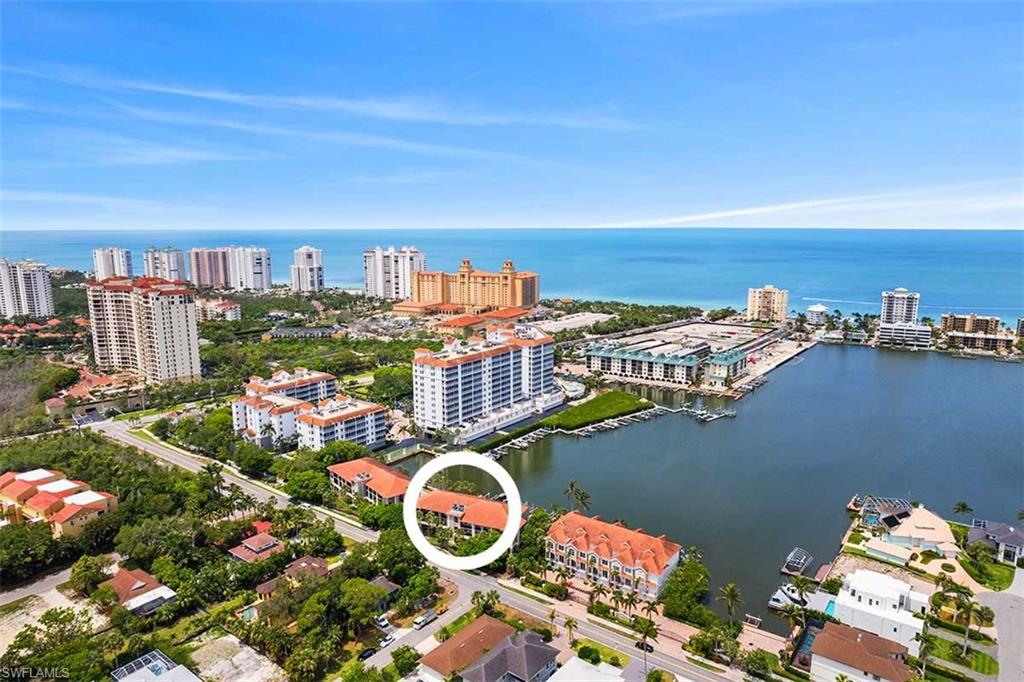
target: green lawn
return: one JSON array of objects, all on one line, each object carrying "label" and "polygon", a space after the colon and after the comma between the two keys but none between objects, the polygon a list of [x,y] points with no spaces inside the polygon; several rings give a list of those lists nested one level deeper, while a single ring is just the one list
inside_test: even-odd
[{"label": "green lawn", "polygon": [[617,651],[607,646],[586,638],[577,638],[573,644],[573,648],[576,650],[583,646],[590,646],[598,651],[603,662],[611,663],[613,657],[617,657],[619,662],[618,667],[623,668],[627,667],[631,659],[629,655]]},{"label": "green lawn", "polygon": [[987,653],[969,648],[967,661],[962,660],[959,655],[962,650],[962,646],[943,638],[937,637],[935,647],[932,654],[935,658],[967,666],[973,671],[988,675],[997,675],[999,667],[997,661]]},{"label": "green lawn", "polygon": [[989,589],[996,591],[1006,590],[1012,583],[1014,578],[1014,567],[1006,564],[991,562],[984,565],[984,573],[979,572],[970,559],[964,558],[958,562],[972,578]]},{"label": "green lawn", "polygon": [[570,407],[541,421],[547,426],[571,430],[602,421],[612,417],[623,416],[652,406],[651,403],[631,393],[615,390],[600,394],[596,397],[581,404]]},{"label": "green lawn", "polygon": [[468,611],[457,618],[453,622],[446,626],[446,629],[450,635],[454,635],[463,629],[477,617],[476,610],[477,609],[473,608]]},{"label": "green lawn", "polygon": [[687,661],[692,664],[716,673],[725,673],[724,669],[713,665],[699,658],[691,656],[686,656]]}]

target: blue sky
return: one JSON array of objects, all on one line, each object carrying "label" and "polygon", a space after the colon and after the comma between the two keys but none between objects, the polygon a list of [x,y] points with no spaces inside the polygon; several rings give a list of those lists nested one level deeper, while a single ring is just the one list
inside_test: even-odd
[{"label": "blue sky", "polygon": [[1021,228],[1022,220],[1024,11],[1020,3],[807,2],[542,4],[4,3],[2,29],[2,228],[7,229],[239,229],[662,226]]}]

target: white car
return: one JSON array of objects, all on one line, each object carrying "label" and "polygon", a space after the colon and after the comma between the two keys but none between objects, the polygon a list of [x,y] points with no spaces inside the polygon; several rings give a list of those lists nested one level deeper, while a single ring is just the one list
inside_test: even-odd
[{"label": "white car", "polygon": [[396,641],[394,636],[392,634],[388,633],[381,639],[378,645],[379,649],[385,648],[392,644]]},{"label": "white car", "polygon": [[385,630],[391,627],[391,625],[385,615],[381,614],[376,617],[375,622],[378,628]]}]

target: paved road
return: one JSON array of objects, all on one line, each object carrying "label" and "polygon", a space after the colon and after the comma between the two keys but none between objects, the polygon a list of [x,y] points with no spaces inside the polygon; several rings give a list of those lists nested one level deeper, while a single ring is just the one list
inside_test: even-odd
[{"label": "paved road", "polygon": [[1016,569],[1013,583],[1008,589],[1001,592],[987,592],[979,593],[976,598],[979,603],[989,606],[994,610],[998,639],[999,682],[1019,682],[1024,679],[1024,569]]},{"label": "paved road", "polygon": [[[548,620],[548,612],[552,606],[558,609],[558,604],[541,603],[500,586],[494,578],[464,572],[441,569],[441,575],[459,585],[459,597],[447,613],[422,630],[412,630],[403,634],[391,647],[375,654],[368,663],[380,668],[390,662],[390,648],[406,644],[414,647],[469,609],[471,592],[497,589],[503,602],[544,621]],[[91,424],[90,427],[126,444],[134,446],[166,462],[193,472],[200,471],[208,463],[216,461],[199,455],[189,454],[168,445],[151,441],[132,433],[127,422],[104,421]],[[698,682],[720,682],[726,679],[738,679],[735,670],[728,675],[720,675],[691,664],[674,653],[679,650],[678,644],[663,637],[663,641],[655,644],[656,651],[647,655],[650,665],[670,671],[682,680]],[[597,641],[635,658],[642,658],[642,653],[635,649],[633,639],[577,618],[580,622],[575,634]],[[225,483],[236,485],[262,502],[274,497],[279,508],[290,504],[286,495],[251,480],[225,466],[222,475]],[[359,541],[375,541],[378,533],[355,525],[314,506],[313,511],[320,517],[334,522],[338,531]]]},{"label": "paved road", "polygon": [[[68,581],[71,571],[71,566],[60,571],[50,573],[20,587],[0,593],[0,606],[16,601],[27,596],[38,595],[45,593]],[[110,557],[113,562],[111,569],[120,561],[120,556],[116,553],[110,553]]]}]

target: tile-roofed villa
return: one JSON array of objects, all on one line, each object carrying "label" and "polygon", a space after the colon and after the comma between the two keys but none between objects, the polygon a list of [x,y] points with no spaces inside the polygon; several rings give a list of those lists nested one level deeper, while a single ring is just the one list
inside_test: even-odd
[{"label": "tile-roofed villa", "polygon": [[[427,529],[438,524],[470,536],[482,531],[495,530],[500,532],[504,529],[508,516],[508,504],[473,495],[442,490],[430,490],[421,494],[417,502],[417,509],[431,514],[433,523],[427,524]],[[525,523],[525,519],[520,519],[520,529]]]},{"label": "tile-roofed villa", "polygon": [[110,493],[99,491],[85,490],[63,498],[63,507],[53,515],[50,519],[56,537],[79,535],[86,524],[109,511],[113,511],[117,506],[117,498]]},{"label": "tile-roofed villa", "polygon": [[238,546],[232,548],[228,551],[236,558],[247,563],[251,563],[268,558],[273,555],[286,549],[285,545],[274,537],[266,533],[258,533],[240,542]]},{"label": "tile-roofed villa", "polygon": [[0,499],[5,507],[13,504],[20,505],[36,494],[39,486],[66,477],[63,473],[53,470],[39,468],[24,472],[6,472],[0,476]]},{"label": "tile-roofed villa", "polygon": [[67,498],[79,492],[89,490],[90,486],[82,481],[61,479],[40,485],[36,489],[36,493],[23,504],[22,511],[26,517],[49,518],[63,507]]},{"label": "tile-roofed villa", "polygon": [[373,503],[398,503],[402,501],[410,480],[408,476],[385,465],[372,457],[364,457],[357,459],[332,465],[327,468],[330,482],[337,491],[365,499]]},{"label": "tile-roofed villa", "polygon": [[897,643],[862,630],[830,622],[815,636],[811,649],[811,680],[833,680],[844,674],[852,680],[877,680],[883,682],[908,682],[915,674],[906,664],[907,648]]},{"label": "tile-roofed villa", "polygon": [[632,589],[635,582],[637,592],[649,599],[656,598],[678,561],[681,549],[680,545],[669,540],[664,535],[655,537],[640,530],[629,529],[620,523],[612,523],[572,511],[553,522],[547,534],[547,555],[552,564],[564,566],[578,577],[587,578],[627,590]]},{"label": "tile-roofed villa", "polygon": [[476,662],[488,651],[516,632],[514,628],[488,615],[482,615],[437,647],[419,659],[423,675],[432,680],[446,680],[456,673],[465,669]]},{"label": "tile-roofed villa", "polygon": [[176,595],[175,591],[160,583],[155,577],[140,569],[118,568],[115,576],[101,585],[109,585],[114,590],[120,604],[136,615],[145,615],[150,613],[166,603],[174,602]]}]

